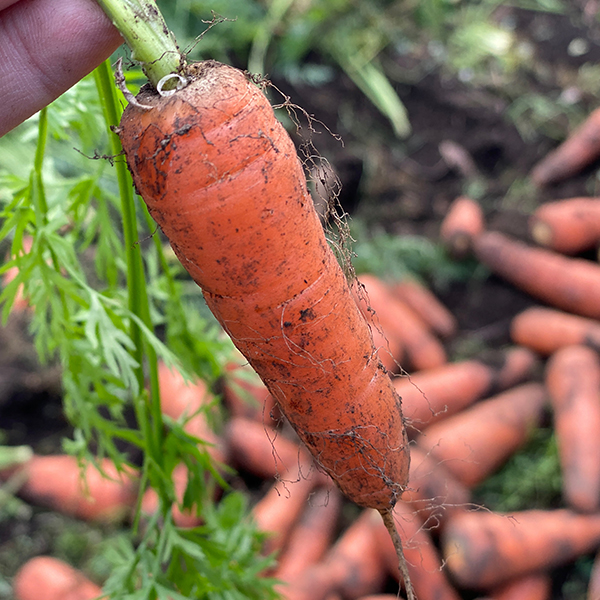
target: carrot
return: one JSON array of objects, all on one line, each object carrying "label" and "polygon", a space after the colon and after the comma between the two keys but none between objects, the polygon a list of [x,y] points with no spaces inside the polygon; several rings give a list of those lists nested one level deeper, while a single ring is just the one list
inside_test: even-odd
[{"label": "carrot", "polygon": [[321,562],[303,571],[278,589],[286,600],[326,600],[333,594],[339,594],[345,600],[352,600],[361,596],[381,591],[386,575],[385,567],[382,563],[378,548],[378,541],[375,534],[374,519],[380,520],[375,511],[366,509],[360,515],[344,532],[333,547],[329,550]]},{"label": "carrot", "polygon": [[408,455],[400,404],[387,375],[376,358],[368,327],[353,300],[344,274],[329,246],[306,187],[305,175],[292,142],[276,118],[265,96],[242,72],[210,60],[188,67],[189,85],[165,98],[147,88],[137,99],[151,111],[129,103],[118,130],[135,184],[181,261],[203,291],[206,302],[223,327],[275,397],[281,409],[320,464],[349,498],[361,505],[388,511],[403,490],[408,474]]},{"label": "carrot", "polygon": [[230,415],[234,417],[247,417],[274,427],[280,418],[276,407],[274,398],[250,366],[232,362],[226,365],[222,382],[223,400],[228,409]]},{"label": "carrot", "polygon": [[477,238],[474,247],[477,258],[495,273],[509,281],[517,287],[544,302],[557,308],[583,316],[600,318],[600,266],[586,260],[567,257],[546,249],[533,247],[512,239],[498,232],[486,232]]},{"label": "carrot", "polygon": [[549,360],[546,373],[546,386],[549,392],[554,413],[554,424],[562,470],[563,482],[563,494],[568,505],[576,510],[584,512],[597,512],[600,506],[600,359],[594,350],[581,346],[568,346],[556,352]]},{"label": "carrot", "polygon": [[111,522],[120,520],[125,517],[135,503],[137,495],[137,479],[132,469],[120,474],[109,459],[100,460],[100,465],[106,476],[102,475],[92,464],[84,465],[83,472],[75,457],[64,455],[36,456],[19,467],[0,473],[0,479],[12,473],[22,479],[23,483],[19,490],[21,496],[37,505],[53,509],[61,513],[81,519],[102,522]]},{"label": "carrot", "polygon": [[380,326],[384,334],[392,340],[399,340],[404,348],[406,356],[411,368],[417,370],[436,367],[446,362],[446,354],[441,342],[436,338],[419,316],[407,305],[396,298],[386,284],[375,276],[368,274],[362,274],[359,279],[360,288],[355,285],[354,290],[358,305],[367,319],[371,319],[375,327]]},{"label": "carrot", "polygon": [[25,563],[16,574],[13,584],[13,591],[15,600],[91,600],[102,597],[102,590],[82,573],[61,560],[46,556],[38,556]]},{"label": "carrot", "polygon": [[576,174],[600,157],[600,109],[595,109],[582,124],[569,135],[565,141],[536,164],[530,174],[532,181],[539,186],[544,186],[558,182]]},{"label": "carrot", "polygon": [[522,576],[498,587],[488,594],[489,600],[548,600],[551,598],[552,586],[552,581],[547,572],[537,572]]},{"label": "carrot", "polygon": [[514,317],[511,323],[510,330],[511,337],[514,342],[525,346],[547,357],[562,347],[573,345],[587,345],[600,351],[600,324],[597,320],[575,315],[554,309],[538,306],[534,306],[523,311]]},{"label": "carrot", "polygon": [[530,218],[529,227],[531,235],[536,243],[564,254],[573,255],[597,246],[600,241],[600,198],[584,197],[578,197],[545,203],[538,207]]},{"label": "carrot", "polygon": [[460,196],[453,201],[440,226],[440,241],[451,255],[457,259],[463,259],[471,253],[474,239],[480,235],[485,228],[485,224],[483,212],[479,203],[466,196]]},{"label": "carrot", "polygon": [[428,525],[434,526],[443,522],[452,511],[459,510],[467,506],[471,499],[471,494],[467,487],[457,480],[443,464],[418,446],[414,445],[411,448],[411,462],[408,486],[402,497],[402,501],[410,506]]},{"label": "carrot", "polygon": [[[409,505],[400,500],[394,508],[394,516],[400,534],[404,541],[403,548],[415,593],[419,600],[460,600],[460,597],[449,582],[443,569],[442,561],[427,530],[428,525],[417,515]],[[381,558],[389,574],[399,579],[399,574],[395,550],[385,527],[377,522],[374,527]]]},{"label": "carrot", "polygon": [[287,438],[278,430],[250,419],[235,417],[228,421],[225,427],[224,435],[230,456],[230,465],[237,469],[246,471],[265,479],[275,477],[307,461],[307,451],[297,443]]},{"label": "carrot", "polygon": [[481,482],[498,467],[517,449],[526,441],[531,429],[540,421],[546,401],[546,393],[543,385],[536,383],[529,383],[517,387],[481,402],[466,410],[446,420],[431,426],[417,439],[417,444],[441,462],[462,483],[467,486],[473,486]]},{"label": "carrot", "polygon": [[527,574],[544,569],[551,569],[574,559],[597,548],[600,543],[600,514],[581,515],[566,509],[550,510],[531,510],[512,513],[495,513],[483,510],[455,514],[448,520],[442,533],[443,554],[450,572],[457,583],[466,588],[489,588]]},{"label": "carrot", "polygon": [[336,487],[317,488],[311,495],[308,504],[290,534],[288,542],[271,577],[284,581],[291,581],[309,567],[319,562],[331,545],[341,508],[341,499]]},{"label": "carrot", "polygon": [[452,363],[419,372],[406,377],[399,377],[394,380],[393,385],[402,399],[404,416],[415,430],[422,430],[435,422],[446,418],[462,410],[476,401],[494,392],[511,387],[521,382],[531,374],[537,365],[535,358],[530,352],[518,347],[509,349],[504,355],[504,363],[498,366],[489,365],[478,359],[474,359]]},{"label": "carrot", "polygon": [[405,279],[402,281],[392,285],[390,289],[393,295],[408,305],[430,328],[435,333],[443,338],[450,338],[455,335],[458,328],[458,325],[455,317],[428,288],[419,282],[413,279]]}]

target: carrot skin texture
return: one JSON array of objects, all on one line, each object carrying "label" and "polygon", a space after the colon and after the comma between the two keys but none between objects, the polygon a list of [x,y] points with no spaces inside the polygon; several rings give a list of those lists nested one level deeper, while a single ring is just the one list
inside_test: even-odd
[{"label": "carrot skin texture", "polygon": [[574,345],[586,345],[600,351],[600,324],[597,320],[576,315],[550,308],[535,306],[525,310],[514,317],[511,323],[510,330],[511,339],[516,343],[521,344],[544,356],[548,356],[563,347]]},{"label": "carrot skin texture", "polygon": [[491,600],[550,600],[552,589],[552,581],[547,572],[544,572],[525,575],[498,587],[490,592],[487,597]]},{"label": "carrot skin texture", "polygon": [[545,203],[536,209],[530,219],[529,228],[532,237],[538,244],[564,254],[574,255],[598,245],[600,241],[600,198],[586,197],[577,197]]},{"label": "carrot skin texture", "polygon": [[328,244],[306,187],[305,175],[291,140],[276,118],[264,94],[239,71],[211,60],[194,66],[198,73],[196,81],[166,99],[146,91],[137,99],[156,108],[145,112],[130,104],[124,112],[119,132],[136,187],[169,240],[181,262],[202,289],[209,308],[277,400],[279,406],[310,450],[347,496],[360,505],[384,508],[391,507],[405,485],[408,472],[408,456],[400,402],[375,355],[370,332],[350,293],[346,279]]},{"label": "carrot skin texture", "polygon": [[600,109],[595,109],[582,124],[569,135],[565,141],[536,164],[531,173],[531,180],[540,187],[561,181],[576,174],[597,159],[600,155]]},{"label": "carrot skin texture", "polygon": [[[412,508],[401,500],[394,508],[394,517],[400,534],[403,540],[403,549],[415,594],[419,600],[460,600],[460,597],[448,580],[439,555],[427,530],[429,527]],[[389,573],[399,580],[400,576],[396,552],[384,526],[374,521],[375,532],[380,550],[380,556]]]},{"label": "carrot skin texture", "polygon": [[544,386],[537,383],[529,383],[511,389],[496,396],[478,403],[470,408],[446,420],[429,427],[417,440],[417,444],[436,458],[462,483],[468,487],[478,484],[494,471],[516,450],[525,442],[532,428],[538,424],[541,419],[547,398]]},{"label": "carrot skin texture", "polygon": [[495,273],[536,298],[556,308],[587,317],[600,318],[600,266],[586,260],[567,257],[550,250],[530,246],[497,232],[485,232],[478,237],[474,245],[475,256]]},{"label": "carrot skin texture", "polygon": [[450,338],[457,333],[458,325],[455,317],[429,289],[422,284],[414,280],[406,279],[391,286],[391,290],[394,296],[407,304],[431,329],[434,332],[443,338]]},{"label": "carrot skin texture", "polygon": [[567,509],[551,510],[531,510],[512,513],[494,513],[486,511],[466,512],[453,515],[446,524],[442,534],[443,555],[454,580],[461,586],[469,589],[490,588],[532,572],[555,567],[568,562],[580,555],[594,550],[600,543],[600,515],[581,515]]},{"label": "carrot skin texture", "polygon": [[471,253],[474,239],[480,235],[485,229],[485,222],[483,212],[479,203],[466,196],[460,196],[453,201],[440,226],[440,240],[452,256],[457,259],[464,259]]},{"label": "carrot skin texture", "polygon": [[101,588],[88,579],[84,574],[62,561],[48,556],[38,556],[25,563],[16,574],[13,584],[13,589],[15,600],[92,600],[101,596],[102,592]]},{"label": "carrot skin texture", "polygon": [[27,462],[9,472],[23,474],[24,482],[18,493],[36,505],[50,508],[64,514],[85,520],[101,522],[110,522],[122,520],[129,512],[137,498],[137,477],[133,471],[118,473],[110,459],[101,460],[101,466],[109,478],[105,478],[91,463],[83,468],[85,479],[81,478],[82,472],[75,456],[59,455],[39,456],[35,455]]},{"label": "carrot skin texture", "polygon": [[563,477],[563,492],[567,505],[580,512],[596,512],[600,507],[600,359],[594,350],[581,346],[570,346],[557,351],[548,362],[546,374],[546,386],[549,392],[554,413],[554,424]]}]

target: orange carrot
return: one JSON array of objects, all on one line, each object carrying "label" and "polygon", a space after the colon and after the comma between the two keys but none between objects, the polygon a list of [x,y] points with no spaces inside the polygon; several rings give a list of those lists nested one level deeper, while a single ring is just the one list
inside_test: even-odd
[{"label": "orange carrot", "polygon": [[234,417],[243,417],[250,418],[268,425],[274,426],[280,418],[274,399],[266,387],[249,365],[231,362],[225,367],[222,385],[224,402],[228,409],[230,415]]},{"label": "orange carrot", "polygon": [[548,600],[551,598],[552,586],[552,581],[547,572],[537,572],[520,577],[500,586],[489,593],[488,596],[489,600]]},{"label": "orange carrot", "polygon": [[212,60],[188,66],[189,85],[166,98],[147,88],[137,99],[151,111],[130,103],[124,113],[118,130],[136,187],[171,243],[180,260],[203,291],[206,302],[232,340],[276,398],[280,408],[321,465],[349,498],[361,505],[388,511],[404,488],[408,474],[408,456],[400,404],[387,374],[376,358],[369,329],[353,299],[344,274],[328,244],[306,186],[306,178],[291,139],[276,119],[266,97],[242,72]]},{"label": "orange carrot", "polygon": [[15,600],[91,600],[102,597],[102,592],[101,588],[88,579],[84,574],[62,561],[48,556],[40,556],[31,559],[22,566],[14,578],[13,589]]},{"label": "orange carrot", "polygon": [[328,488],[322,487],[315,490],[309,498],[309,502],[290,534],[288,542],[275,570],[271,577],[285,581],[291,581],[309,567],[319,562],[331,544],[341,508],[341,499],[337,488],[330,487]]},{"label": "orange carrot", "polygon": [[497,468],[517,449],[526,441],[531,429],[540,421],[546,401],[546,393],[543,385],[536,383],[529,383],[511,389],[487,400],[478,403],[472,407],[443,421],[429,427],[417,440],[417,444],[441,462],[461,482],[467,486],[473,486],[482,481]]},{"label": "orange carrot", "polygon": [[565,346],[574,345],[587,345],[600,351],[600,324],[597,320],[575,315],[554,309],[538,306],[534,306],[516,315],[512,320],[510,333],[512,340],[516,343],[521,344],[545,356],[549,356],[557,350]]},{"label": "orange carrot", "polygon": [[404,279],[404,280],[391,286],[391,290],[394,296],[407,304],[431,329],[435,333],[443,338],[449,338],[456,334],[458,325],[455,317],[427,287],[415,280],[411,279]]},{"label": "orange carrot", "polygon": [[473,359],[449,364],[410,375],[410,377],[398,377],[392,383],[402,399],[404,416],[415,430],[422,430],[433,423],[446,418],[462,410],[476,401],[494,392],[511,387],[521,382],[531,375],[537,365],[535,358],[531,353],[519,347],[508,350],[504,355],[504,363],[498,366],[489,365],[477,359]]},{"label": "orange carrot", "polygon": [[411,449],[411,462],[408,486],[402,497],[402,501],[411,507],[428,526],[435,526],[443,522],[452,511],[463,509],[471,501],[471,494],[467,487],[460,483],[443,464],[415,444]]},{"label": "orange carrot", "polygon": [[539,244],[564,254],[572,255],[597,246],[600,241],[600,198],[584,197],[573,198],[546,203],[537,208],[530,219],[529,226],[532,238]]},{"label": "orange carrot", "polygon": [[461,196],[454,200],[450,206],[447,213],[442,222],[440,229],[440,240],[452,256],[458,259],[463,259],[471,253],[473,244],[473,240],[481,234],[485,228],[485,224],[483,212],[479,203],[466,196]]},{"label": "orange carrot", "polygon": [[436,367],[446,362],[446,354],[441,342],[432,334],[428,327],[414,311],[404,303],[397,299],[385,283],[372,275],[362,274],[359,279],[361,285],[365,289],[354,288],[355,296],[359,306],[369,320],[369,314],[374,327],[380,326],[384,334],[392,340],[399,340],[404,348],[410,367],[417,370]]},{"label": "orange carrot", "polygon": [[100,465],[106,476],[102,475],[92,464],[85,465],[82,471],[75,457],[64,455],[36,456],[13,470],[0,472],[0,478],[4,478],[10,473],[22,478],[23,483],[19,490],[21,496],[37,505],[50,508],[64,514],[86,520],[104,522],[118,521],[125,517],[135,503],[137,495],[137,483],[135,474],[132,469],[120,474],[109,459],[100,460]]},{"label": "orange carrot", "polygon": [[224,435],[230,456],[231,467],[246,471],[263,478],[269,478],[276,477],[289,470],[297,467],[302,463],[306,462],[308,453],[297,443],[287,438],[278,430],[250,419],[236,417],[229,420],[225,427]]},{"label": "orange carrot", "polygon": [[[427,531],[427,526],[409,505],[400,500],[394,508],[394,516],[398,530],[403,540],[403,548],[415,594],[419,600],[460,600],[459,596],[448,580],[442,565],[442,561]],[[395,550],[386,529],[379,521],[373,523],[381,558],[389,574],[399,579],[398,565]]]},{"label": "orange carrot", "polygon": [[562,470],[563,482],[563,494],[568,505],[576,510],[584,512],[596,512],[600,507],[600,359],[594,350],[581,346],[568,346],[556,352],[550,359],[547,366],[546,383],[554,413],[554,424]]},{"label": "orange carrot", "polygon": [[539,186],[544,186],[561,181],[579,172],[600,157],[600,109],[595,109],[582,124],[569,135],[565,141],[536,164],[530,175],[533,182]]},{"label": "orange carrot", "polygon": [[442,533],[443,554],[450,572],[458,584],[466,588],[489,588],[523,575],[544,569],[551,569],[574,559],[597,548],[600,543],[600,514],[581,515],[566,509],[551,510],[533,510],[501,514],[482,510],[455,514],[448,520]]},{"label": "orange carrot", "polygon": [[495,273],[504,278],[520,289],[556,308],[584,316],[600,318],[600,266],[586,260],[567,257],[546,249],[529,246],[519,241],[514,240],[498,232],[486,232],[477,238],[474,247],[477,258]]},{"label": "orange carrot", "polygon": [[307,461],[295,469],[291,469],[281,474],[280,479],[273,484],[269,490],[252,509],[253,518],[259,530],[270,535],[263,546],[263,553],[268,554],[281,549],[286,543],[292,530],[306,506],[310,495],[319,480],[310,469],[311,463]]}]

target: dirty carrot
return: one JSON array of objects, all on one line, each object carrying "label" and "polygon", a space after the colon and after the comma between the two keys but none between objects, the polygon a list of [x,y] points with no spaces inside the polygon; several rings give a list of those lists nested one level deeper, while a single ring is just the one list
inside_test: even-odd
[{"label": "dirty carrot", "polygon": [[450,311],[433,293],[430,289],[416,280],[407,278],[390,286],[391,291],[395,297],[406,303],[430,328],[432,331],[443,338],[449,338],[456,334],[458,327],[456,319]]},{"label": "dirty carrot", "polygon": [[85,465],[82,470],[76,458],[68,455],[55,455],[43,456],[35,455],[29,461],[7,472],[0,473],[0,479],[9,474],[24,481],[19,489],[19,495],[37,505],[50,508],[64,514],[86,520],[102,522],[111,522],[120,520],[127,515],[135,503],[137,495],[137,478],[131,469],[124,473],[119,473],[110,459],[101,460],[99,464],[106,476],[102,475],[92,464]]},{"label": "dirty carrot", "polygon": [[[403,548],[415,594],[419,600],[460,600],[460,597],[448,580],[438,552],[427,530],[432,525],[424,522],[420,515],[415,512],[412,507],[400,500],[394,508],[394,516],[398,530],[403,540]],[[373,525],[379,548],[379,554],[389,574],[398,579],[399,575],[395,551],[385,528],[376,521]]]},{"label": "dirty carrot", "polygon": [[47,556],[39,556],[29,560],[19,570],[14,578],[13,589],[15,600],[91,600],[102,597],[102,590],[81,572],[61,560]]},{"label": "dirty carrot", "polygon": [[534,167],[530,175],[533,182],[539,186],[544,186],[561,181],[575,175],[600,157],[600,109],[596,109],[586,118],[584,122],[569,135],[564,142],[538,162]]},{"label": "dirty carrot", "polygon": [[437,459],[414,444],[411,448],[411,462],[409,479],[407,488],[402,497],[402,501],[418,514],[420,518],[433,526],[442,523],[451,512],[462,509],[469,504],[471,497],[469,489],[455,478],[453,474]]},{"label": "dirty carrot", "polygon": [[443,556],[454,579],[460,586],[467,588],[489,588],[523,575],[544,569],[550,569],[569,562],[582,554],[592,551],[600,545],[600,514],[582,515],[567,509],[551,510],[532,510],[510,513],[495,513],[484,510],[465,512],[453,514],[446,524],[442,533]]},{"label": "dirty carrot", "polygon": [[118,131],[135,185],[181,262],[202,290],[208,307],[279,403],[279,407],[322,467],[350,499],[362,506],[377,508],[385,519],[407,482],[409,458],[400,401],[376,355],[369,329],[353,298],[345,275],[329,245],[307,189],[305,173],[292,142],[261,90],[240,71],[211,60],[184,68],[185,87],[164,97],[148,86],[124,112]]},{"label": "dirty carrot", "polygon": [[595,351],[583,346],[569,346],[555,352],[548,362],[545,380],[554,414],[554,425],[562,471],[564,497],[567,505],[581,512],[597,512],[600,506],[600,359]]},{"label": "dirty carrot", "polygon": [[502,364],[496,365],[488,364],[478,359],[473,359],[447,364],[413,374],[408,377],[397,377],[392,384],[402,399],[404,416],[411,425],[409,432],[421,431],[433,423],[446,418],[462,410],[476,401],[495,392],[511,387],[527,379],[537,366],[536,357],[525,349],[516,347],[504,352]]},{"label": "dirty carrot", "polygon": [[510,327],[510,333],[512,341],[527,347],[547,357],[562,347],[573,345],[586,345],[600,351],[600,323],[594,319],[578,316],[555,309],[538,306],[534,306],[523,311],[513,318]]},{"label": "dirty carrot", "polygon": [[485,229],[485,222],[483,212],[479,203],[467,196],[460,196],[452,202],[440,226],[440,240],[451,256],[457,259],[463,259],[471,253],[474,239],[480,235]]},{"label": "dirty carrot", "polygon": [[446,363],[446,354],[442,344],[431,331],[426,323],[406,304],[395,297],[388,286],[378,278],[370,274],[361,274],[359,278],[359,286],[355,285],[354,290],[358,305],[368,319],[370,314],[375,327],[379,325],[386,337],[392,340],[399,340],[403,345],[408,363],[407,368],[417,370],[432,368]]},{"label": "dirty carrot", "polygon": [[600,318],[600,266],[590,261],[564,256],[553,251],[528,245],[497,232],[484,232],[475,242],[474,249],[476,257],[492,271],[534,297],[554,307],[583,316]]},{"label": "dirty carrot", "polygon": [[341,508],[341,496],[336,487],[319,487],[310,495],[308,503],[289,536],[288,542],[282,554],[279,558],[277,566],[271,576],[282,581],[291,581],[309,567],[319,562],[330,546],[333,540]]},{"label": "dirty carrot", "polygon": [[492,590],[485,596],[490,600],[550,600],[552,591],[552,580],[550,576],[547,572],[536,572],[515,579]]},{"label": "dirty carrot", "polygon": [[482,481],[498,467],[517,449],[526,441],[532,428],[540,422],[546,402],[546,392],[543,385],[536,383],[528,383],[511,389],[489,399],[480,402],[466,410],[431,426],[417,438],[417,444],[441,462],[462,483],[467,486],[473,486]]},{"label": "dirty carrot", "polygon": [[590,197],[577,197],[545,203],[538,207],[530,218],[529,227],[532,239],[537,243],[561,253],[573,255],[597,246],[600,241],[600,198]]}]

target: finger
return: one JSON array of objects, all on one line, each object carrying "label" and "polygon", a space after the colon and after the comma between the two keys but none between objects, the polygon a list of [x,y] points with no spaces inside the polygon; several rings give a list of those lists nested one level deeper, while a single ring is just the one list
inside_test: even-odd
[{"label": "finger", "polygon": [[114,51],[124,41],[94,0],[21,0],[0,12],[0,91],[0,136],[5,133],[55,99],[91,71]]}]

